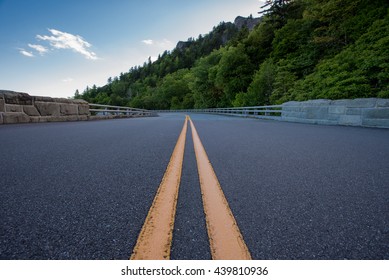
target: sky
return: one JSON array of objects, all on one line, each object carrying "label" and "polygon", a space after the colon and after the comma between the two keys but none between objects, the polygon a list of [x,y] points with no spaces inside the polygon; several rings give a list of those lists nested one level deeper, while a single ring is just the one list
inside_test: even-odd
[{"label": "sky", "polygon": [[72,97],[77,89],[81,92],[88,86],[102,86],[106,84],[109,77],[114,77],[129,71],[131,67],[142,65],[149,57],[153,60],[166,50],[173,50],[178,41],[185,41],[191,37],[196,38],[201,34],[206,34],[221,22],[233,22],[237,16],[256,16],[264,1],[260,0],[90,0],[0,0],[0,89],[25,92],[31,95],[58,97]]}]

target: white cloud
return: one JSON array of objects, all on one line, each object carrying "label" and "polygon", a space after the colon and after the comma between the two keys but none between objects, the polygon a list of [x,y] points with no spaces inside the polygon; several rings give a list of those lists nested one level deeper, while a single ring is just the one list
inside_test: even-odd
[{"label": "white cloud", "polygon": [[148,40],[142,40],[142,44],[143,43],[147,45],[153,45],[154,43],[154,41],[150,39],[146,39]]},{"label": "white cloud", "polygon": [[29,44],[28,45],[29,47],[35,50],[41,55],[43,55],[48,52],[48,49],[45,47],[41,45]]},{"label": "white cloud", "polygon": [[34,54],[31,52],[25,50],[21,48],[20,47],[19,51],[21,54],[27,57],[34,57]]},{"label": "white cloud", "polygon": [[170,49],[174,47],[174,43],[167,39],[159,40],[154,40],[149,39],[145,40],[142,40],[141,42],[147,45],[154,46],[164,49]]},{"label": "white cloud", "polygon": [[89,59],[94,60],[98,59],[97,55],[93,52],[89,50],[92,45],[81,37],[81,36],[68,33],[53,29],[48,29],[52,36],[43,35],[36,35],[37,39],[47,41],[49,42],[51,46],[57,49],[70,49],[78,53],[82,54],[85,58]]}]

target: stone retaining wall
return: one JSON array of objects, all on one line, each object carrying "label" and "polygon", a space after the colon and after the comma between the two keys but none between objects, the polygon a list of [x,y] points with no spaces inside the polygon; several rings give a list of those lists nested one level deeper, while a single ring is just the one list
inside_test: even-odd
[{"label": "stone retaining wall", "polygon": [[376,127],[389,128],[389,99],[371,98],[362,98],[364,99],[342,100],[325,100],[325,99],[300,102],[288,102],[283,104],[282,113],[282,120],[287,121],[307,123],[333,125],[348,125],[353,126]]},{"label": "stone retaining wall", "polygon": [[[373,127],[389,128],[389,99],[369,98],[364,99],[342,100],[327,100],[323,99],[300,102],[293,101],[282,104],[282,109],[281,120],[286,121],[316,124],[335,125],[343,125]],[[112,115],[104,116],[91,116],[88,103],[83,100],[75,100],[60,98],[56,98],[33,96],[23,93],[0,90],[0,124],[48,122],[67,121],[79,121],[99,119],[108,119],[127,116],[116,116]]]},{"label": "stone retaining wall", "polygon": [[31,96],[26,93],[22,93],[10,91],[0,91],[0,124],[48,122],[67,121],[75,121],[88,120],[90,115],[88,102],[81,100],[74,100],[62,98],[53,98],[47,97]]}]

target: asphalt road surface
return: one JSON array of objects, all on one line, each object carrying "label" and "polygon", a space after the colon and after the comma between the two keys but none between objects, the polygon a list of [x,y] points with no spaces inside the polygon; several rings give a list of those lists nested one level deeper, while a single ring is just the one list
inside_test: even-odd
[{"label": "asphalt road surface", "polygon": [[[199,114],[190,114],[231,209],[253,259],[389,259],[389,130],[351,127],[310,125]],[[9,125],[0,126],[0,259],[129,259],[138,236],[168,164],[185,119],[185,114],[160,114],[161,117],[83,122]],[[188,128],[170,259],[210,259],[211,257],[191,132]]]}]

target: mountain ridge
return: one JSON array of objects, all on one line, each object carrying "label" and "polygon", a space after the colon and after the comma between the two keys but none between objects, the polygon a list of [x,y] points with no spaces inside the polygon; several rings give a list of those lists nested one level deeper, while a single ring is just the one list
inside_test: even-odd
[{"label": "mountain ridge", "polygon": [[300,101],[319,98],[334,99],[369,97],[389,98],[389,71],[387,67],[389,63],[389,3],[385,0],[329,0],[324,3],[320,0],[291,0],[287,1],[269,1],[272,5],[260,19],[237,17],[233,22],[221,22],[208,34],[178,42],[175,50],[163,52],[155,62],[148,61],[142,66],[132,67],[128,72],[109,80],[105,86],[88,88],[81,94],[77,91],[74,98],[83,98],[89,102],[152,109],[178,109],[265,105],[281,103],[292,100]]},{"label": "mountain ridge", "polygon": [[[235,22],[227,22],[224,24],[233,24],[239,31],[243,29],[243,28],[247,28],[250,31],[252,31],[256,25],[260,23],[262,17],[254,18],[252,16],[246,17],[241,16],[237,16],[234,21]],[[184,41],[179,41],[176,46],[176,50],[177,49],[181,51],[187,47],[193,42],[193,38],[189,38],[192,40]],[[225,45],[229,40],[228,36],[224,36],[222,39],[223,44],[221,45]],[[211,32],[206,35],[205,36],[209,35]],[[223,24],[223,23],[224,22],[220,23]]]}]

